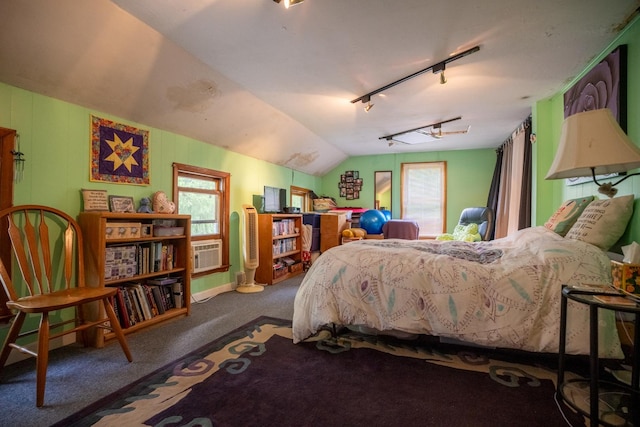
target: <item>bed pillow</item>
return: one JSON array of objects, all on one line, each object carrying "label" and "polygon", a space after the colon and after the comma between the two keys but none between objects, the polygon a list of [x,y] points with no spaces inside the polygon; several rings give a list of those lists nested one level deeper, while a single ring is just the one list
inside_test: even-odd
[{"label": "bed pillow", "polygon": [[565,236],[587,206],[594,200],[594,195],[580,198],[571,199],[564,202],[549,219],[544,225],[547,228],[562,236]]},{"label": "bed pillow", "polygon": [[566,235],[566,238],[574,239],[584,241],[592,244],[606,251],[617,242],[624,232],[633,212],[634,194],[617,198],[598,200],[592,202],[587,206]]}]

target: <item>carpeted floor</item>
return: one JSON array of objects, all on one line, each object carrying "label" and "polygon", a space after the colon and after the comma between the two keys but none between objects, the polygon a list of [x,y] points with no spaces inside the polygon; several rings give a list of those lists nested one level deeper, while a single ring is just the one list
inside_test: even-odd
[{"label": "carpeted floor", "polygon": [[293,278],[265,288],[264,292],[252,294],[242,294],[235,292],[227,292],[205,301],[192,302],[191,315],[143,329],[127,336],[134,360],[128,364],[117,342],[110,342],[102,349],[68,346],[51,351],[45,395],[45,405],[41,408],[35,407],[35,365],[33,357],[5,367],[0,376],[0,427],[17,425],[34,427],[49,426],[167,364],[224,335],[261,315],[292,320],[294,297],[303,276]]},{"label": "carpeted floor", "polygon": [[561,412],[554,399],[555,358],[528,357],[511,353],[434,343],[427,340],[406,341],[348,333],[338,340],[330,339],[292,345],[290,320],[261,317],[105,398],[55,425],[58,426],[206,425],[213,426],[384,426],[394,425],[411,426],[547,426],[584,425],[584,419],[563,406]]}]

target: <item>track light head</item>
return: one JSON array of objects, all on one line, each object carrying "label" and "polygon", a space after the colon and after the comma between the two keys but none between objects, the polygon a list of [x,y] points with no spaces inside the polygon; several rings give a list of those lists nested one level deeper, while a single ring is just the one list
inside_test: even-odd
[{"label": "track light head", "polygon": [[441,62],[439,63],[434,65],[432,69],[433,74],[440,74],[440,84],[445,84],[447,81],[444,72],[446,67],[446,63],[445,62]]},{"label": "track light head", "polygon": [[[284,0],[284,5],[287,9],[292,6],[302,3],[305,0]],[[274,2],[279,3],[282,1],[280,0],[274,0]]]},{"label": "track light head", "polygon": [[362,102],[367,104],[364,108],[365,112],[369,112],[370,110],[374,105],[375,104],[371,104],[370,100],[370,96],[367,96],[362,99]]}]

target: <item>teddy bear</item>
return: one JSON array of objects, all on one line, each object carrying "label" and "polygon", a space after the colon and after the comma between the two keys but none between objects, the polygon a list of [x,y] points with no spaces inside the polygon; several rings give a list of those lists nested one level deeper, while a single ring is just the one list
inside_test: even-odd
[{"label": "teddy bear", "polygon": [[139,213],[153,213],[152,207],[151,204],[151,199],[147,197],[145,197],[140,200],[140,206],[137,211]]}]

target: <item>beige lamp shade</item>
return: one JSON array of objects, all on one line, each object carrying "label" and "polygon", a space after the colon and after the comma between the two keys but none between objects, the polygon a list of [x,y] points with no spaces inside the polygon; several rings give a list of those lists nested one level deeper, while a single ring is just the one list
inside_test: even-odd
[{"label": "beige lamp shade", "polygon": [[578,113],[567,117],[563,124],[559,147],[552,165],[545,179],[557,179],[589,176],[624,172],[640,167],[640,149],[629,138],[620,127],[610,110],[606,108]]}]

